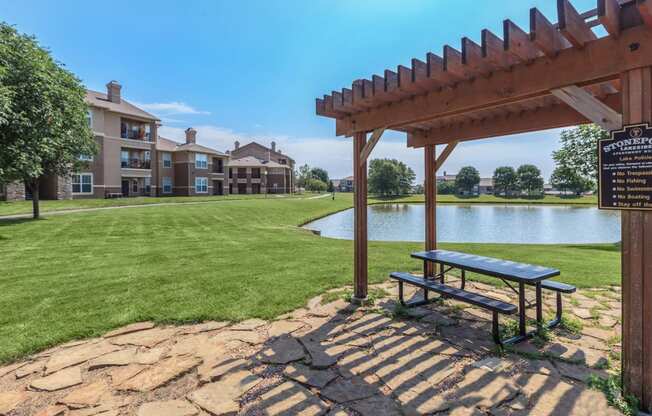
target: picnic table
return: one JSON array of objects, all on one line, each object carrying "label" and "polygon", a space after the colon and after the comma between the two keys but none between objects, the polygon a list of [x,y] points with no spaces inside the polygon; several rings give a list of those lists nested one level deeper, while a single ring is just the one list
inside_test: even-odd
[{"label": "picnic table", "polygon": [[[516,343],[526,339],[544,327],[542,308],[542,289],[557,291],[557,318],[544,325],[551,327],[560,324],[562,314],[561,293],[571,293],[575,291],[575,287],[562,283],[551,281],[550,278],[561,275],[558,269],[446,250],[435,250],[412,253],[411,257],[424,261],[424,275],[421,281],[415,279],[414,275],[408,276],[404,273],[392,273],[391,277],[397,279],[401,283],[413,284],[424,289],[424,300],[410,303],[405,306],[415,306],[428,303],[428,291],[434,291],[446,296],[492,310],[494,314],[494,338],[497,338],[497,313],[510,314],[517,312],[515,306],[477,293],[465,291],[466,272],[471,272],[499,279],[518,295],[518,310],[519,334],[505,341],[495,340],[499,343]],[[461,286],[459,290],[445,284],[445,276],[451,269],[459,269],[461,273]],[[528,306],[536,308],[536,319],[537,329],[531,333],[527,332],[527,323],[526,310]],[[526,285],[535,287],[535,299],[531,303],[526,297]],[[439,266],[439,272],[432,276],[428,276],[428,262]],[[402,285],[400,285],[400,293],[402,301]]]}]

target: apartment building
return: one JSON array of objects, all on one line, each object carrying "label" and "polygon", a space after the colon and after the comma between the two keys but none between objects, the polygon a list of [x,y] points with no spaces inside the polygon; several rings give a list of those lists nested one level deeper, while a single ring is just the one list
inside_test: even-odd
[{"label": "apartment building", "polygon": [[[98,154],[81,158],[84,166],[70,177],[43,177],[40,186],[40,198],[45,199],[100,198],[112,196],[132,196],[155,195],[155,189],[152,185],[152,178],[157,176],[156,166],[152,166],[151,161],[154,153],[159,119],[121,98],[121,85],[114,80],[107,84],[106,92],[87,90],[85,99],[89,107],[87,119],[98,146]],[[15,182],[1,187],[0,199],[9,200],[31,199],[30,191],[23,183]]]},{"label": "apartment building", "polygon": [[157,143],[157,154],[158,176],[156,184],[160,195],[189,196],[214,195],[225,195],[229,193],[228,186],[225,182],[228,160],[228,155],[211,148],[196,144],[197,131],[189,127],[185,132],[185,143],[182,144],[159,136]]},{"label": "apartment building", "polygon": [[275,142],[271,141],[271,147],[267,147],[255,142],[242,146],[236,140],[234,149],[228,153],[230,157],[228,172],[228,192],[233,194],[292,193],[295,185],[294,170],[294,160],[277,149]]}]

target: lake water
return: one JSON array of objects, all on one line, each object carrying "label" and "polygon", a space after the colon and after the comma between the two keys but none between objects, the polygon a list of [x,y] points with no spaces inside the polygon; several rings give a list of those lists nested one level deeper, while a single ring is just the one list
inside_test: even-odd
[{"label": "lake water", "polygon": [[[569,244],[594,243],[612,243],[620,241],[620,216],[618,212],[598,210],[594,207],[555,206],[487,205],[481,204],[465,205],[443,204],[437,206],[437,228],[438,242],[514,243]],[[370,240],[385,241],[407,241],[417,242],[425,240],[424,219],[425,206],[421,204],[385,204],[368,206],[368,235]],[[306,228],[320,231],[322,236],[341,239],[353,239],[353,210],[349,209],[307,224]]]}]

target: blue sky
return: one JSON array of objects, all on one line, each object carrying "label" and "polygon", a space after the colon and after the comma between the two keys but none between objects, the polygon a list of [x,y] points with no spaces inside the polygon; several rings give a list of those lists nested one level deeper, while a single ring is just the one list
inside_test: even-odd
[{"label": "blue sky", "polygon": [[[400,64],[409,65],[411,57],[424,58],[428,50],[439,54],[446,43],[458,48],[462,35],[478,40],[483,27],[501,35],[503,19],[510,18],[527,30],[529,7],[539,7],[552,21],[556,21],[556,2],[549,0],[355,0],[115,1],[101,3],[84,1],[20,1],[0,0],[0,19],[16,26],[19,31],[34,35],[91,88],[101,90],[110,79],[117,79],[123,86],[123,95],[158,115],[163,121],[162,134],[179,139],[187,126],[198,128],[198,141],[226,151],[236,138],[243,142],[254,139],[266,144],[273,139],[299,163],[323,166],[336,178],[351,174],[351,145],[347,139],[334,137],[334,121],[315,116],[314,98],[349,85],[353,79],[369,76]],[[474,165],[485,175],[490,175],[497,165],[533,163],[541,167],[547,178],[553,167],[550,154],[558,145],[558,130],[495,140],[469,142],[459,147],[443,169],[451,173],[466,165]],[[396,157],[409,163],[422,178],[422,151],[407,149],[402,134],[390,134],[383,138],[372,157]],[[574,0],[573,4],[582,12],[595,7],[595,0]]]}]

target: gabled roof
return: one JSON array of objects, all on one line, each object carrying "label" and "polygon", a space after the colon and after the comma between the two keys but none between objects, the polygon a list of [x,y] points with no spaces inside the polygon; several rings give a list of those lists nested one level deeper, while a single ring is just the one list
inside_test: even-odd
[{"label": "gabled roof", "polygon": [[179,151],[187,151],[217,155],[222,156],[226,156],[224,153],[208,147],[192,143],[184,143],[184,144],[159,136],[157,142],[156,146],[157,150],[172,152]]},{"label": "gabled roof", "polygon": [[294,163],[294,159],[293,159],[287,155],[278,151],[275,151],[270,148],[259,143],[254,141],[251,142],[245,145],[240,146],[239,148],[232,151],[232,153],[240,152],[241,151],[249,147],[252,147],[256,146],[270,152],[272,154],[282,157],[286,158]]},{"label": "gabled roof", "polygon": [[85,100],[89,105],[125,115],[141,118],[153,121],[161,121],[157,117],[139,108],[125,100],[122,98],[120,103],[115,103],[108,100],[106,93],[89,90],[87,90]]},{"label": "gabled roof", "polygon": [[234,167],[256,167],[279,168],[290,169],[290,166],[277,163],[278,162],[262,160],[251,156],[235,159],[231,159],[229,162],[229,166]]}]

